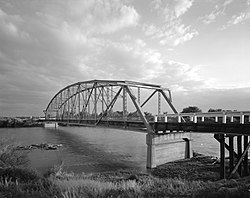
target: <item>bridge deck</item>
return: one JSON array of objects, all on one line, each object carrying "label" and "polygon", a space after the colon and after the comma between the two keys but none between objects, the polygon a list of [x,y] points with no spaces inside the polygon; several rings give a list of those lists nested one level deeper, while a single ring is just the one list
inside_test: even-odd
[{"label": "bridge deck", "polygon": [[[164,134],[164,133],[173,132],[186,132],[209,133],[223,134],[242,135],[246,135],[250,136],[250,123],[243,123],[245,124],[237,123],[214,123],[202,122],[198,123],[188,122],[183,123],[171,122],[149,122],[152,127],[155,133]],[[130,121],[114,120],[111,120],[107,121],[101,121],[98,125],[104,127],[121,128],[125,128],[129,130],[139,130],[145,132],[146,132],[146,129],[143,122],[141,121]],[[94,127],[95,121],[93,120],[87,120],[80,122],[80,123],[75,120],[66,121],[62,121],[58,120],[57,122],[61,123],[63,125],[79,126]]]}]

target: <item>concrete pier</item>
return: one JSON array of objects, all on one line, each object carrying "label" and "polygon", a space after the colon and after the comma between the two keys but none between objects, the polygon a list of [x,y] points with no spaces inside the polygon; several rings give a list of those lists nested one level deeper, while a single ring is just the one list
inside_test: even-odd
[{"label": "concrete pier", "polygon": [[150,134],[152,133],[147,134],[146,138],[147,148],[147,168],[153,168],[157,166],[161,165],[165,163],[177,160],[184,159],[192,157],[191,146],[191,133],[189,132],[172,132],[174,133],[160,134]]},{"label": "concrete pier", "polygon": [[44,122],[44,128],[58,128],[58,123],[56,122]]}]

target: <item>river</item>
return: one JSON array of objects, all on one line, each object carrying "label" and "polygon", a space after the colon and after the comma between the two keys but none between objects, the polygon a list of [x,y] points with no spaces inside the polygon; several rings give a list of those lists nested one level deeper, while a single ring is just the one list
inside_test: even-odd
[{"label": "river", "polygon": [[[146,134],[144,133],[123,130],[106,128],[68,127],[60,127],[57,129],[53,129],[34,127],[36,128],[0,128],[0,138],[6,138],[18,143],[20,145],[26,145],[46,143],[61,144],[64,146],[56,150],[44,150],[36,149],[29,152],[28,156],[30,160],[30,167],[36,169],[40,172],[44,172],[55,165],[64,164],[64,170],[79,173],[83,172],[87,173],[96,172],[109,171],[121,169],[135,169],[141,171],[146,171]],[[192,135],[192,148],[194,151],[208,155],[218,156],[219,152],[219,145],[213,137],[213,134],[202,134],[196,133]]]}]

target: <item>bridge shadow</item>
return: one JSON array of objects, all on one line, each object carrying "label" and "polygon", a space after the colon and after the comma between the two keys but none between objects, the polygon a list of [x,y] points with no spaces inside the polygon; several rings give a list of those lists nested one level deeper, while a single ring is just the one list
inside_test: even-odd
[{"label": "bridge shadow", "polygon": [[[145,159],[141,159],[142,154],[138,155],[134,154],[136,148],[126,148],[126,143],[123,149],[128,152],[119,152],[121,149],[121,145],[118,145],[121,140],[117,142],[117,145],[112,141],[123,138],[121,132],[116,132],[119,137],[112,137],[110,134],[110,140],[100,131],[105,129],[98,129],[78,127],[61,127],[58,129],[47,129],[50,135],[54,135],[57,142],[63,144],[61,160],[64,161],[66,171],[83,172],[97,172],[110,171],[122,169],[138,169],[146,172],[145,163]],[[105,143],[111,144],[109,143],[112,142],[111,148],[105,148]],[[140,152],[144,151],[146,154],[146,147],[143,149],[142,147]],[[109,134],[110,129],[106,129],[107,135]],[[94,139],[98,139],[98,141],[94,141]],[[142,142],[145,144],[145,141]],[[117,146],[119,149],[116,149]],[[140,159],[137,157],[140,156]],[[87,131],[90,130],[91,132]]]}]

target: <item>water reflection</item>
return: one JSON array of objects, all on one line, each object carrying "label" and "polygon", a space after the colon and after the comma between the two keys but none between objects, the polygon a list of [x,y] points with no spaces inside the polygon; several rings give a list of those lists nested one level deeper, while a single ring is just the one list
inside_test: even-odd
[{"label": "water reflection", "polygon": [[145,170],[146,152],[145,138],[145,134],[140,134],[132,132],[126,131],[105,129],[91,128],[76,127],[70,128],[64,127],[56,131],[54,130],[47,130],[48,137],[53,136],[56,142],[64,145],[61,153],[59,153],[61,158],[64,162],[67,169],[72,170],[77,172],[81,171],[88,172],[96,172],[110,170],[114,170],[128,168],[135,168]]}]

